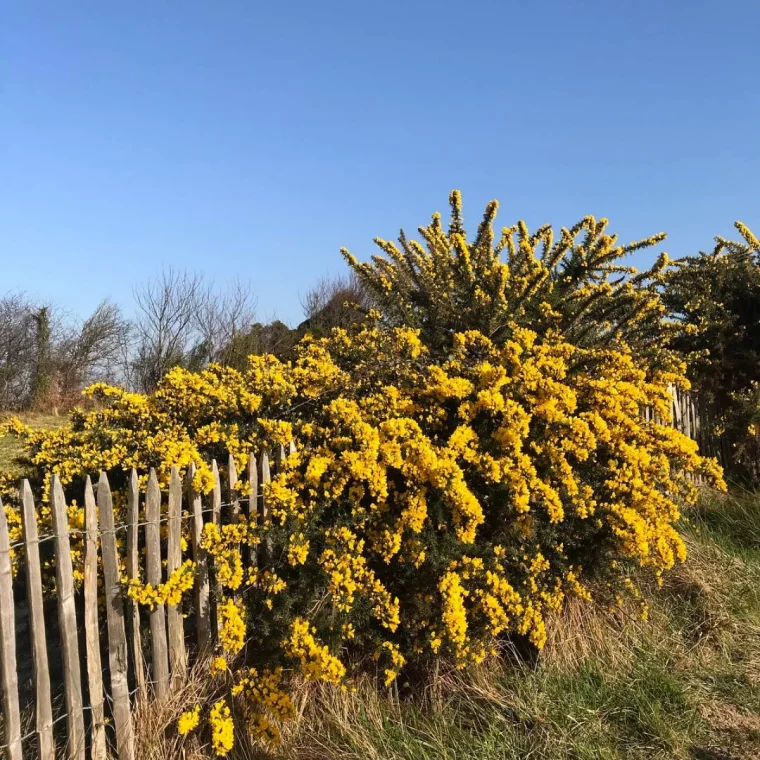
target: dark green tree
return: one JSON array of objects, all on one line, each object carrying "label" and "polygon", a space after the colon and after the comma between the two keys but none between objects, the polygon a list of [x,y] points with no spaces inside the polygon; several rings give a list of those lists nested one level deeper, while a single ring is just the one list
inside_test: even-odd
[{"label": "dark green tree", "polygon": [[35,363],[31,393],[31,408],[36,409],[41,409],[49,402],[53,383],[52,338],[50,312],[49,307],[41,307],[33,316],[35,327]]},{"label": "dark green tree", "polygon": [[665,276],[664,302],[680,326],[672,345],[688,359],[690,379],[699,390],[721,407],[728,404],[733,393],[747,389],[752,381],[760,380],[760,243],[746,226],[738,221],[735,225],[742,237],[741,241],[729,241],[718,237],[713,251],[679,259]]}]

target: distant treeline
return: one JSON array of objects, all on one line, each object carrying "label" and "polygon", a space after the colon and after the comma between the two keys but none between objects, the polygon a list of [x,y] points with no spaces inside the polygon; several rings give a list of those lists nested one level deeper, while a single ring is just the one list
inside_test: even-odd
[{"label": "distant treeline", "polygon": [[168,269],[134,291],[136,317],[127,319],[119,305],[104,299],[87,319],[77,320],[54,304],[38,302],[22,293],[0,294],[0,412],[41,411],[63,411],[80,402],[82,389],[96,380],[118,383],[138,392],[151,392],[168,370],[176,365],[199,370],[213,361],[243,369],[249,355],[271,353],[286,359],[306,331],[319,336],[334,327],[345,327],[362,318],[366,297],[357,282],[350,277],[319,281],[302,299],[304,321],[294,329],[277,319],[258,321],[255,295],[247,284],[238,280],[226,289],[216,289],[198,275]]}]

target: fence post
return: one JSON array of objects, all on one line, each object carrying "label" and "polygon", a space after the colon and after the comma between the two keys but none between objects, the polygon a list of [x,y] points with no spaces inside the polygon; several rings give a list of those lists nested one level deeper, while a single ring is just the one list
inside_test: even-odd
[{"label": "fence post", "polygon": [[263,450],[261,457],[261,465],[262,475],[261,479],[262,487],[262,502],[261,517],[263,521],[269,516],[269,509],[267,505],[266,490],[266,484],[270,482],[271,476],[269,458],[267,452]]},{"label": "fence post", "polygon": [[217,527],[220,527],[221,523],[221,506],[222,502],[221,493],[221,483],[218,466],[216,459],[212,459],[212,473],[214,484],[212,494],[212,520]]},{"label": "fence post", "polygon": [[55,540],[55,560],[56,588],[61,639],[68,735],[67,756],[73,760],[85,760],[85,735],[83,713],[82,688],[73,577],[66,502],[58,474],[53,474],[51,488],[51,507]]},{"label": "fence post", "polygon": [[0,652],[5,739],[8,760],[22,760],[21,727],[16,660],[15,616],[13,592],[12,566],[7,522],[4,508],[0,499]]},{"label": "fence post", "polygon": [[678,431],[683,433],[683,427],[681,409],[679,394],[677,387],[673,385],[670,385],[671,391],[672,403],[671,407],[673,422],[672,424]]},{"label": "fence post", "polygon": [[[147,580],[155,589],[160,585],[162,576],[160,530],[160,508],[161,496],[155,469],[151,468],[146,495],[146,550]],[[166,619],[163,602],[154,608],[150,614],[150,622],[152,642],[153,676],[155,695],[160,698],[165,696],[168,688],[169,672],[166,631]]]},{"label": "fence post", "polygon": [[[228,511],[230,525],[238,525],[240,516],[240,502],[238,498],[238,475],[233,454],[228,453],[228,492],[229,504]],[[238,544],[237,550],[240,554],[244,568],[246,563],[245,548],[242,544]],[[232,595],[235,600],[240,601],[241,597],[241,592],[238,588]]]},{"label": "fence post", "polygon": [[275,453],[275,472],[279,474],[283,469],[283,462],[286,456],[284,447],[281,443]]},{"label": "fence post", "polygon": [[85,520],[84,591],[84,613],[86,660],[89,694],[92,711],[91,730],[91,760],[106,760],[105,718],[103,700],[103,685],[98,614],[98,519],[96,502],[89,474],[86,479],[84,492]]},{"label": "fence post", "polygon": [[210,594],[207,551],[201,546],[203,531],[203,525],[202,502],[200,494],[195,491],[192,483],[196,470],[196,465],[190,464],[186,477],[187,481],[188,499],[191,511],[192,538],[193,558],[196,566],[195,589],[195,611],[197,640],[199,649],[202,652],[210,647],[211,624],[210,613]]},{"label": "fence post", "polygon": [[237,490],[238,476],[233,455],[230,453],[228,457],[228,492],[230,524],[237,524],[240,510],[240,505],[238,499]]},{"label": "fence post", "polygon": [[[257,460],[254,452],[252,450],[249,455],[248,466],[248,476],[250,491],[248,506],[246,513],[249,525],[256,527],[258,523],[258,477]],[[258,564],[256,548],[249,545],[245,549],[245,560],[250,567],[254,567]]]},{"label": "fence post", "polygon": [[[261,454],[261,489],[260,506],[258,512],[258,519],[259,525],[264,524],[269,514],[266,495],[267,485],[271,479],[270,465],[268,453],[264,450]],[[272,541],[268,537],[265,542],[259,546],[258,559],[258,565],[261,569],[266,566],[272,547]]]},{"label": "fence post", "polygon": [[[171,475],[168,500],[167,574],[169,578],[172,573],[179,569],[182,563],[181,536],[182,528],[181,521],[182,487],[177,467],[173,466],[171,470]],[[184,640],[184,623],[182,613],[182,604],[181,599],[175,604],[167,603],[167,616],[169,647],[169,658],[172,683],[176,684],[183,680],[186,675],[187,662]]]},{"label": "fence post", "polygon": [[119,760],[134,760],[134,741],[132,719],[129,697],[127,644],[124,621],[124,609],[119,568],[119,557],[116,543],[113,505],[110,487],[106,474],[101,471],[98,484],[97,501],[100,515],[101,539],[104,579],[104,587],[107,615],[109,664],[117,749]]},{"label": "fence post", "polygon": [[[221,489],[221,481],[218,466],[216,459],[212,459],[212,474],[214,483],[212,493],[212,521],[220,531],[221,529],[221,506],[222,502]],[[219,608],[223,602],[223,590],[221,585],[218,581],[215,567],[214,580],[214,610],[217,632],[221,624],[218,612]]]},{"label": "fence post", "polygon": [[25,478],[20,489],[20,499],[22,506],[22,522],[26,561],[26,580],[29,611],[36,699],[35,720],[39,756],[40,760],[55,760],[55,747],[52,727],[53,723],[50,676],[46,640],[38,530],[34,502],[29,482]]},{"label": "fence post", "polygon": [[[138,531],[139,513],[139,492],[137,471],[133,468],[130,473],[127,489],[127,516],[126,569],[128,580],[139,580],[139,554],[138,549],[139,535]],[[140,627],[140,617],[139,604],[134,600],[128,598],[127,603],[130,639],[135,678],[139,700],[147,699],[145,672]]]}]

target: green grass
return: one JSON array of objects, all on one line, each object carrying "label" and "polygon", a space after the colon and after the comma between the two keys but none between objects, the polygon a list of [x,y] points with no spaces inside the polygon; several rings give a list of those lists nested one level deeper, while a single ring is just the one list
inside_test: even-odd
[{"label": "green grass", "polygon": [[[0,436],[0,472],[5,473],[17,471],[17,467],[14,460],[22,453],[22,448],[18,440],[10,435]],[[26,424],[38,429],[57,428],[65,424],[68,420],[67,415],[56,415],[36,413],[24,413],[17,416]],[[12,415],[0,412],[0,423]]]}]

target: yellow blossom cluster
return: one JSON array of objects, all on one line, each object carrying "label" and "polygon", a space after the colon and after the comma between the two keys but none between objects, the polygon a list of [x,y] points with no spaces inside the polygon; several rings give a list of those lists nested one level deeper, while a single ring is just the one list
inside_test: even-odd
[{"label": "yellow blossom cluster", "polygon": [[279,667],[273,670],[265,668],[260,674],[255,668],[240,674],[231,693],[237,698],[245,716],[248,730],[253,735],[275,743],[280,741],[280,725],[293,717],[295,713],[294,706],[283,682],[283,670]]},{"label": "yellow blossom cluster", "polygon": [[241,650],[245,643],[246,631],[246,624],[240,609],[233,599],[229,599],[220,606],[218,612],[220,622],[219,637],[222,648],[227,652],[231,654],[236,654]]},{"label": "yellow blossom cluster", "polygon": [[346,674],[346,668],[338,658],[331,654],[327,646],[319,642],[315,636],[316,628],[309,625],[308,621],[299,617],[295,619],[291,625],[290,636],[282,643],[286,654],[299,662],[301,671],[308,680],[323,681],[335,684],[340,683]]},{"label": "yellow blossom cluster", "polygon": [[199,725],[200,717],[200,705],[196,705],[193,709],[183,712],[178,721],[177,728],[178,735],[186,735],[195,729]]},{"label": "yellow blossom cluster", "polygon": [[128,581],[128,594],[131,599],[150,608],[163,604],[178,605],[182,599],[183,594],[193,588],[195,577],[195,563],[188,559],[170,575],[166,582],[154,587],[149,583],[142,583],[135,578]]},{"label": "yellow blossom cluster", "polygon": [[209,722],[211,729],[211,740],[212,746],[217,756],[225,756],[231,751],[234,746],[234,723],[228,706],[225,699],[221,699],[215,703],[211,710],[209,718]]}]

